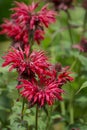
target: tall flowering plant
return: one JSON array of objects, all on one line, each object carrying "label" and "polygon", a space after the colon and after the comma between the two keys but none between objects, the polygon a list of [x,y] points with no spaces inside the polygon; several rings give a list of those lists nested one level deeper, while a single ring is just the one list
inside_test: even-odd
[{"label": "tall flowering plant", "polygon": [[56,22],[56,17],[55,19],[56,13],[53,11],[48,9],[47,5],[43,6],[40,11],[36,11],[38,8],[39,4],[34,2],[30,5],[27,5],[24,3],[15,2],[15,7],[11,9],[13,13],[12,12],[11,19],[9,20],[5,19],[4,22],[1,26],[2,30],[0,33],[2,34],[6,34],[12,41],[11,47],[10,48],[6,55],[2,57],[4,59],[4,63],[1,65],[4,67],[9,65],[9,71],[11,71],[14,69],[16,70],[18,74],[18,79],[17,77],[18,85],[15,87],[17,88],[19,93],[23,99],[23,103],[29,103],[30,106],[33,107],[36,105],[36,125],[35,129],[38,130],[38,121],[37,123],[38,117],[38,108],[40,108],[45,107],[46,103],[48,105],[53,105],[53,104],[56,100],[60,101],[63,100],[62,95],[65,91],[61,87],[68,82],[74,81],[72,77],[71,77],[67,67],[60,70],[58,70],[58,65],[54,65],[50,63],[47,56],[46,56],[44,51],[39,51],[33,50],[32,46],[36,43],[40,45],[42,40],[44,40],[45,36],[45,28],[49,28],[50,24]]}]

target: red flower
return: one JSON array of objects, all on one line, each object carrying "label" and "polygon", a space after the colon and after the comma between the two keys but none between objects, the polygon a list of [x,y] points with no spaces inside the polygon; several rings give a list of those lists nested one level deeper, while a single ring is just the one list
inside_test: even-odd
[{"label": "red flower", "polygon": [[47,5],[43,7],[39,13],[38,18],[42,24],[43,24],[47,27],[48,27],[50,23],[54,23],[56,21],[55,17],[56,13],[53,11],[47,9]]},{"label": "red flower", "polygon": [[31,81],[33,82],[30,82],[26,80],[22,80],[22,82],[21,80],[22,84],[17,86],[17,89],[22,89],[20,93],[20,94],[28,100],[31,104],[32,105],[37,104],[41,106],[42,108],[45,104],[52,105],[55,99],[62,100],[61,93],[65,92],[64,91],[58,87],[58,83],[56,81],[44,82],[44,85],[43,82],[39,81],[39,83],[35,82]]},{"label": "red flower", "polygon": [[29,43],[28,41],[32,39],[36,41],[39,45],[40,43],[40,41],[44,39],[44,24],[46,28],[47,27],[52,23],[55,22],[55,15],[56,15],[54,11],[51,11],[47,9],[47,6],[45,6],[40,10],[42,11],[36,12],[35,10],[38,6],[38,4],[32,3],[32,5],[27,6],[27,5],[22,2],[23,3],[15,2],[16,5],[17,6],[12,9],[14,12],[11,16],[11,21],[6,20],[5,19],[4,24],[1,25],[2,29],[3,29],[1,33],[4,34],[5,34],[9,37],[13,39],[14,41],[18,42]]},{"label": "red flower", "polygon": [[39,74],[37,75],[42,75],[47,74],[48,70],[48,69],[50,65],[47,60],[47,58],[44,53],[43,51],[32,52],[30,55],[30,48],[29,46],[25,46],[25,47],[24,51],[19,48],[19,50],[18,50],[14,48],[13,47],[11,52],[10,50],[9,53],[5,56],[3,56],[3,59],[5,59],[5,61],[2,66],[3,66],[3,67],[8,65],[12,66],[10,68],[10,70],[15,69],[17,69],[18,72],[21,73],[25,72],[27,70],[29,74],[32,70],[33,73]]},{"label": "red flower", "polygon": [[18,42],[29,43],[29,35],[28,37],[29,33],[28,35],[28,30],[24,27],[20,25],[19,26],[16,22],[7,20],[3,21],[6,22],[0,26],[4,29],[0,32],[1,34],[5,34],[9,37],[13,39],[13,41]]},{"label": "red flower", "polygon": [[18,2],[15,2],[16,7],[12,8],[11,10],[15,12],[11,15],[12,19],[15,19],[17,23],[20,23],[25,26],[26,24],[30,24],[30,22],[32,19],[33,16],[34,18],[35,14],[35,10],[38,6],[38,3],[35,4],[34,2],[30,5],[26,5],[25,3],[21,2],[22,3]]},{"label": "red flower", "polygon": [[49,24],[55,22],[55,17],[56,13],[53,11],[51,11],[47,9],[47,5],[42,8],[41,11],[37,12],[35,12],[35,10],[38,6],[38,4],[32,3],[32,5],[28,6],[27,5],[23,3],[15,2],[17,7],[13,8],[12,10],[16,12],[12,15],[12,18],[16,20],[17,22],[22,23],[25,25],[26,24],[30,24],[30,29],[34,29],[37,25],[42,24],[44,24],[47,28]]},{"label": "red flower", "polygon": [[38,44],[40,44],[40,41],[43,40],[44,40],[44,31],[40,30],[37,30],[35,31],[34,40],[37,41]]},{"label": "red flower", "polygon": [[71,72],[68,71],[68,68],[70,67],[65,67],[63,71],[58,75],[58,84],[59,82],[60,86],[66,84],[64,83],[70,82],[74,80],[74,78],[70,76]]},{"label": "red flower", "polygon": [[7,55],[2,57],[5,61],[2,65],[4,67],[8,65],[10,65],[11,66],[9,70],[11,71],[13,69],[17,68],[20,73],[21,71],[21,73],[25,70],[26,66],[26,63],[24,58],[24,54],[22,50],[20,50],[22,49],[18,50],[14,48],[13,47],[11,52],[10,50]]}]

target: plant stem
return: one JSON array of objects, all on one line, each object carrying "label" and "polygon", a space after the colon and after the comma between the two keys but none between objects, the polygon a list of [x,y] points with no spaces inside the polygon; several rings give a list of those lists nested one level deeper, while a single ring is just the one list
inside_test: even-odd
[{"label": "plant stem", "polygon": [[[65,107],[65,102],[63,101],[60,102],[61,114],[63,116],[65,116],[66,112]],[[63,97],[63,93],[61,96]]]},{"label": "plant stem", "polygon": [[70,100],[69,108],[70,118],[70,124],[74,124],[74,113],[73,104]]},{"label": "plant stem", "polygon": [[21,116],[21,120],[23,120],[24,114],[24,109],[25,101],[23,97],[22,105]]},{"label": "plant stem", "polygon": [[66,11],[67,17],[67,25],[70,37],[71,43],[72,45],[73,43],[73,39],[72,35],[71,26],[69,22],[70,19],[71,21],[71,17],[68,11],[69,10]]},{"label": "plant stem", "polygon": [[[74,124],[74,111],[73,100],[74,96],[74,91],[72,91],[73,93],[71,93],[69,104],[69,108],[70,120],[70,124]],[[72,85],[70,84],[71,89],[72,87]]]},{"label": "plant stem", "polygon": [[71,71],[75,66],[78,60],[78,59],[75,58],[75,59],[70,68]]},{"label": "plant stem", "polygon": [[60,103],[61,111],[61,113],[64,117],[66,112],[65,107],[65,103],[66,102],[62,101]]},{"label": "plant stem", "polygon": [[47,121],[46,130],[49,130],[50,125],[51,115],[53,107],[51,106],[49,110],[48,109],[48,114]]},{"label": "plant stem", "polygon": [[[74,114],[73,101],[72,103],[73,100],[73,95],[71,95],[72,97],[70,98],[69,107],[70,120],[70,124],[74,124]],[[75,43],[73,41],[72,33],[71,26],[69,22],[71,19],[70,13],[67,11],[69,10],[66,11],[67,17],[67,24],[70,37],[71,43],[71,44]],[[77,62],[76,58],[72,65],[70,69],[73,69],[75,65]],[[72,87],[71,84],[70,86]]]},{"label": "plant stem", "polygon": [[35,118],[36,122],[34,123],[36,123],[35,128],[35,130],[38,130],[38,105],[36,105],[36,117]]},{"label": "plant stem", "polygon": [[83,27],[83,31],[82,35],[83,37],[86,30],[86,28],[87,16],[87,9],[84,16]]}]

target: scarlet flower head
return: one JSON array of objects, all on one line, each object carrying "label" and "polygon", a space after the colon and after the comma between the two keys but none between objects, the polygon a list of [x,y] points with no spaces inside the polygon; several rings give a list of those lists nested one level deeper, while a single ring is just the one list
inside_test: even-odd
[{"label": "scarlet flower head", "polygon": [[29,101],[31,105],[37,104],[41,107],[42,107],[46,104],[51,105],[54,103],[55,99],[62,100],[61,93],[65,92],[64,91],[58,87],[58,83],[55,81],[51,81],[51,80],[47,82],[48,81],[44,82],[44,84],[43,86],[43,81],[42,83],[39,79],[39,85],[37,82],[33,82],[32,80],[32,82],[25,80],[21,80],[22,84],[17,86],[17,89],[22,89],[20,92],[20,94],[24,97]]},{"label": "scarlet flower head", "polygon": [[[11,66],[9,70],[11,71],[13,69],[17,69],[17,71],[21,74],[25,73],[25,72],[29,74],[32,72],[37,74],[40,75],[44,75],[48,73],[48,69],[50,65],[47,60],[47,58],[44,53],[43,51],[33,51],[31,54],[30,51],[30,46],[25,46],[24,52],[21,48],[18,49],[20,50],[18,50],[14,48],[13,47],[11,52],[10,50],[6,56],[3,56],[4,61],[5,60],[2,66],[4,67],[5,66],[9,65]],[[50,76],[50,73],[49,74]]]},{"label": "scarlet flower head", "polygon": [[1,27],[4,29],[0,32],[1,34],[5,34],[13,40],[13,42],[16,42],[14,43],[18,42],[22,42],[26,44],[29,43],[28,29],[27,29],[24,27],[23,27],[14,21],[13,20],[11,21],[5,19],[4,22]]},{"label": "scarlet flower head", "polygon": [[17,21],[17,23],[20,23],[24,25],[27,24],[29,24],[30,28],[30,29],[34,29],[39,26],[39,27],[45,25],[47,27],[50,25],[48,24],[55,22],[55,17],[56,13],[54,11],[50,10],[47,9],[47,5],[44,6],[41,10],[37,12],[35,11],[39,4],[37,2],[35,5],[34,1],[31,5],[27,6],[27,5],[23,3],[15,2],[16,3],[16,7],[12,9],[14,12],[14,13],[11,17]]},{"label": "scarlet flower head", "polygon": [[5,20],[3,24],[1,25],[2,29],[1,34],[5,34],[16,42],[21,42],[21,40],[24,44],[29,43],[30,40],[31,42],[31,39],[35,40],[39,45],[40,43],[44,38],[45,31],[44,33],[44,27],[49,27],[49,24],[53,23],[57,20],[55,19],[56,13],[53,11],[48,9],[47,6],[47,5],[43,7],[40,11],[36,11],[36,8],[38,8],[38,3],[35,4],[34,2],[30,5],[26,5],[25,3],[21,2],[22,3],[16,2],[15,1],[16,7],[12,8],[13,14],[11,16],[11,20],[9,21],[10,20]]},{"label": "scarlet flower head", "polygon": [[58,83],[60,83],[60,87],[61,86],[65,84],[68,82],[72,82],[74,79],[71,75],[70,77],[71,71],[70,73],[68,69],[70,68],[68,66],[64,68],[58,76]]}]

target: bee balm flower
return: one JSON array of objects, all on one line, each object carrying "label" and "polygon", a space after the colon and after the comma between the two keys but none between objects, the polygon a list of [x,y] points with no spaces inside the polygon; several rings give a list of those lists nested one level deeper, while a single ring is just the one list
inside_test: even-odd
[{"label": "bee balm flower", "polygon": [[36,10],[39,5],[34,3],[33,3],[30,5],[26,5],[25,3],[21,2],[22,3],[16,2],[15,1],[16,7],[12,8],[13,14],[11,16],[11,20],[5,20],[3,24],[1,25],[2,31],[0,32],[1,34],[5,34],[13,40],[13,42],[21,42],[25,44],[29,44],[31,42],[31,38],[32,39],[38,43],[39,45],[40,43],[44,38],[45,30],[44,32],[44,27],[47,27],[48,28],[50,24],[55,22],[57,20],[55,19],[56,13],[53,11],[48,9],[47,6],[47,5],[43,7],[40,11],[36,11]]},{"label": "bee balm flower", "polygon": [[61,93],[65,92],[64,91],[58,87],[58,83],[55,81],[51,81],[51,80],[47,82],[48,81],[44,82],[44,83],[39,80],[39,83],[32,81],[32,82],[25,80],[21,80],[22,84],[17,86],[17,89],[23,89],[21,90],[20,90],[20,94],[24,97],[29,101],[31,105],[37,104],[42,107],[46,104],[51,105],[53,104],[56,99],[61,100],[62,100]]},{"label": "bee balm flower", "polygon": [[16,70],[20,73],[22,73],[27,69],[28,71],[32,70],[31,71],[37,74],[45,74],[47,71],[47,69],[50,65],[47,60],[47,58],[44,53],[43,51],[32,51],[34,52],[30,53],[30,46],[25,46],[24,52],[20,47],[19,50],[18,50],[14,48],[13,47],[11,52],[10,50],[6,56],[3,56],[4,61],[5,60],[2,66],[3,66],[3,67],[8,65],[12,66],[10,68],[10,70],[14,69],[18,69]]}]

